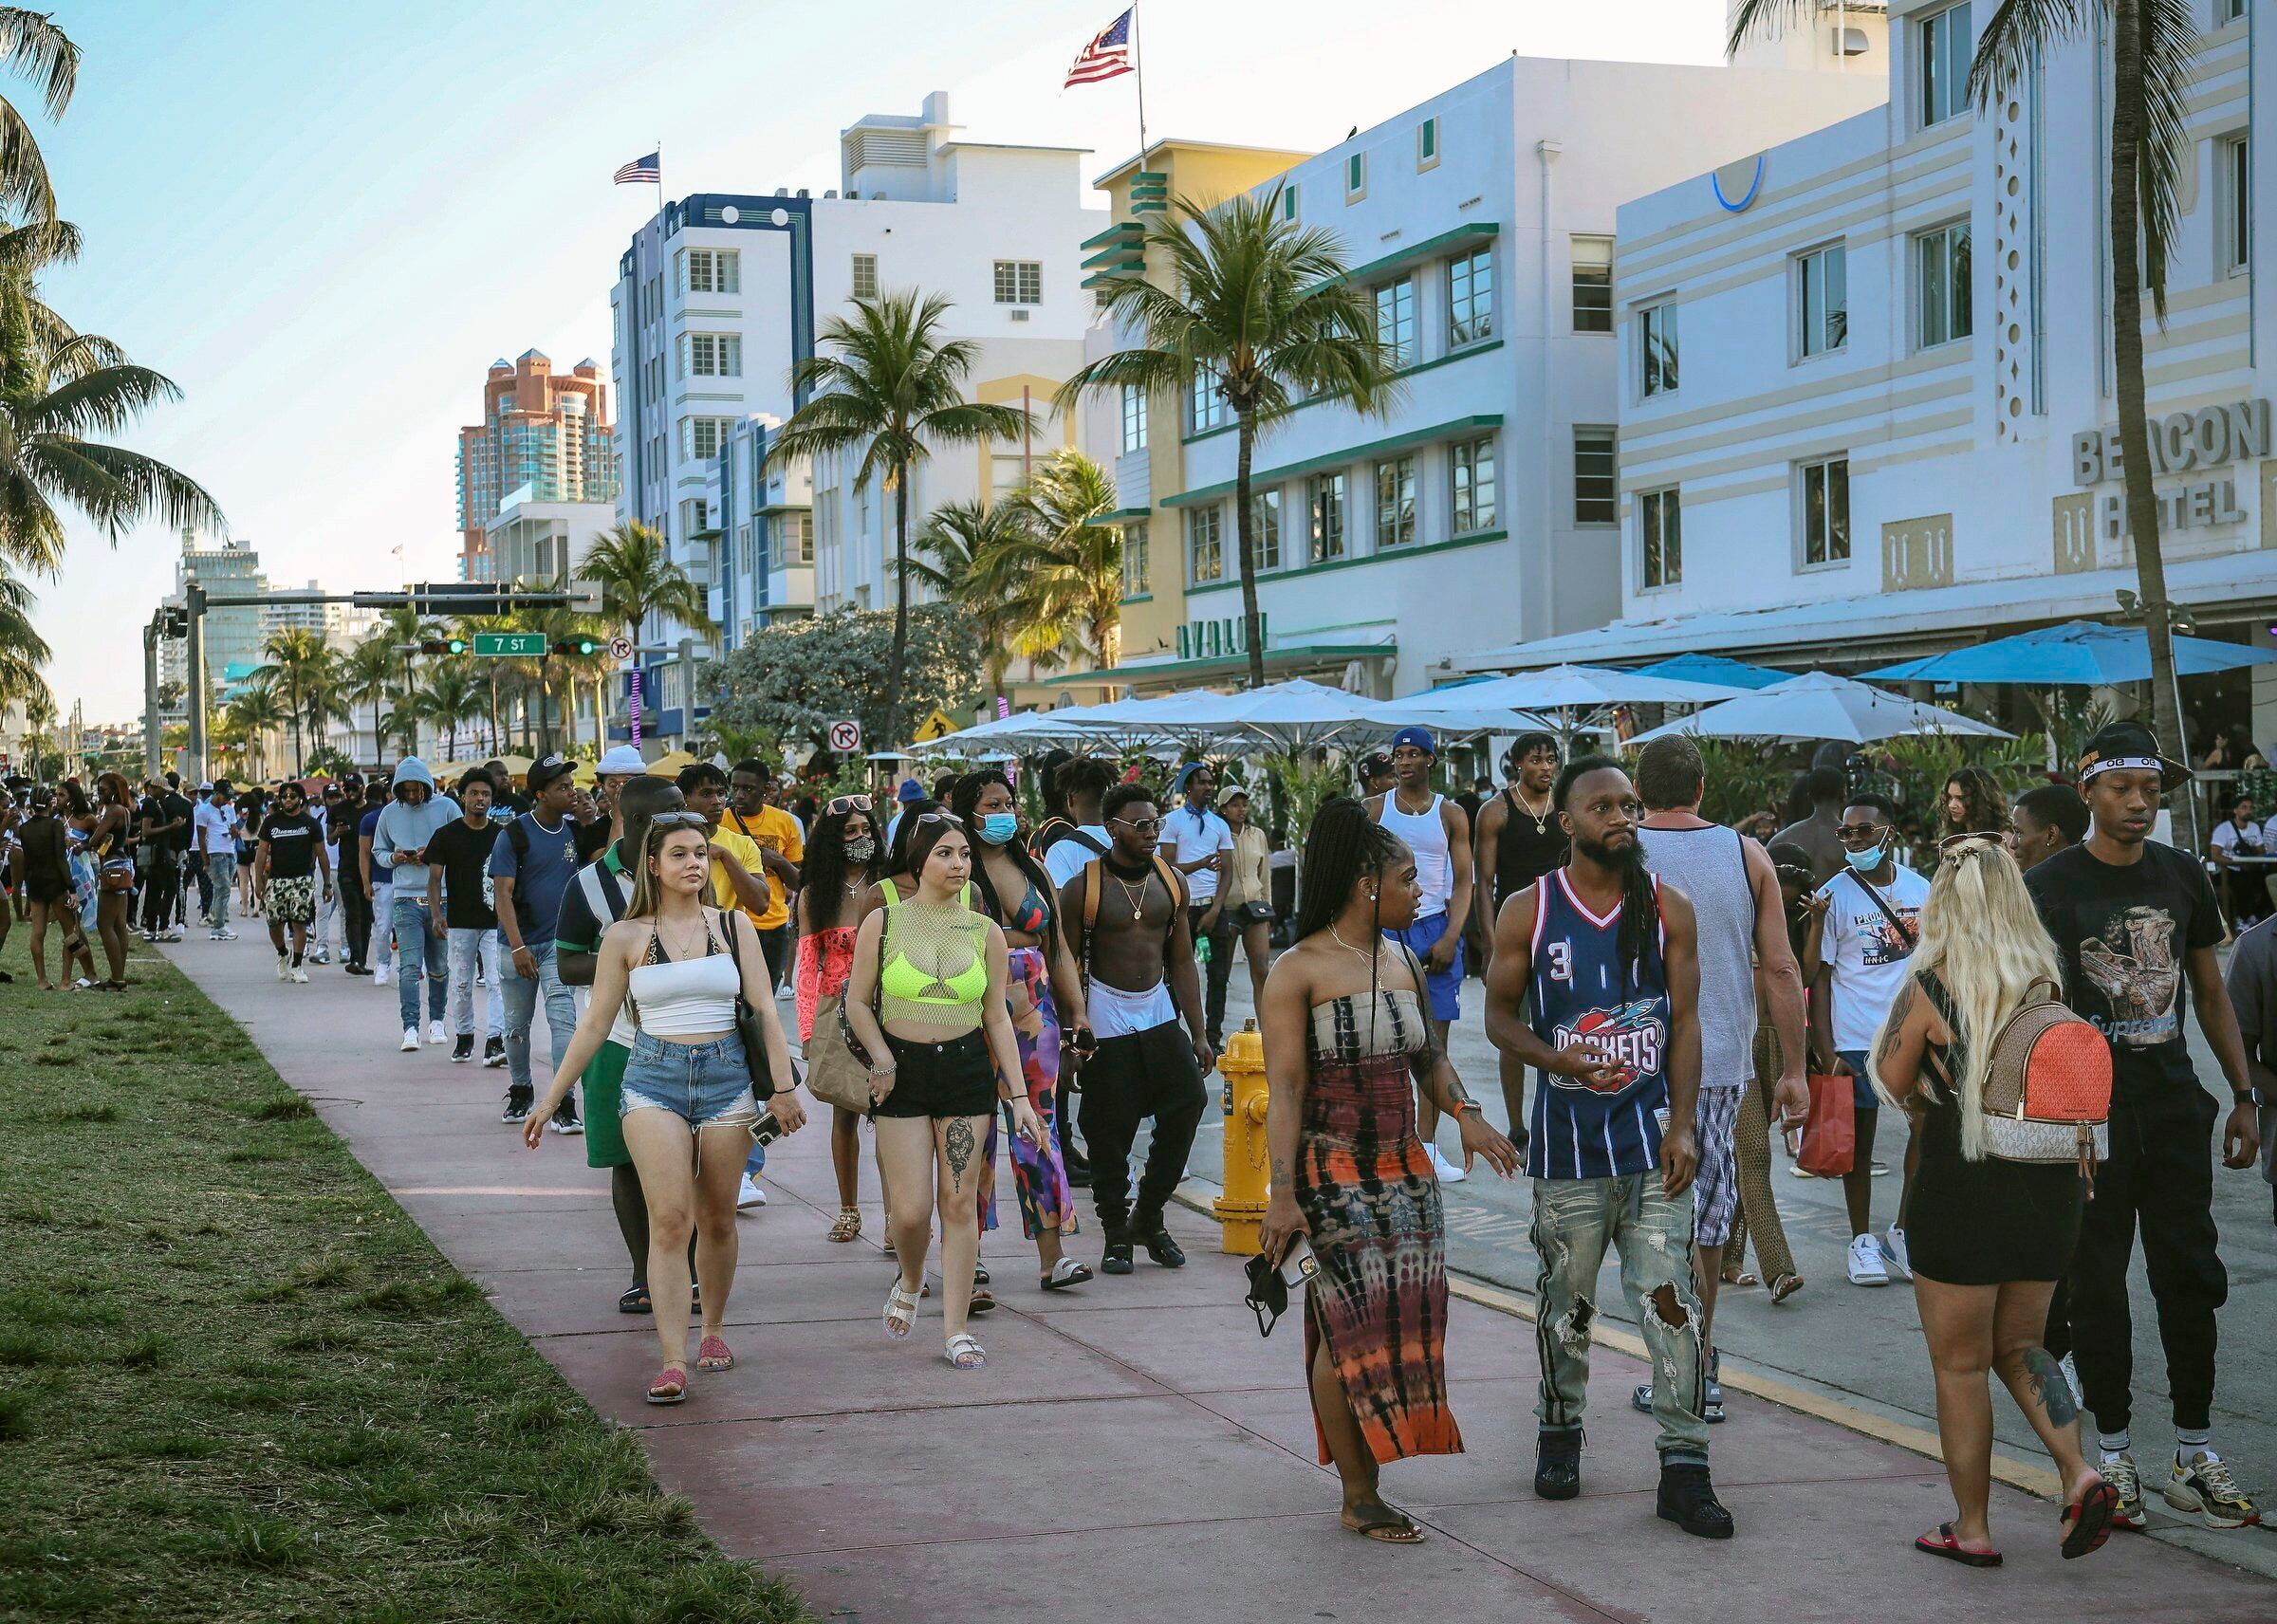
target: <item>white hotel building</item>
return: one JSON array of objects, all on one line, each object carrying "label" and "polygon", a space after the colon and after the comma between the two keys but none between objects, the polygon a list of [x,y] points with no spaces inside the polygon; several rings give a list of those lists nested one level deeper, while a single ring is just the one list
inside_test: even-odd
[{"label": "white hotel building", "polygon": [[[842,133],[840,185],[819,197],[784,188],[772,195],[700,194],[673,202],[639,231],[621,259],[612,300],[621,472],[618,512],[665,532],[675,560],[707,589],[727,647],[780,615],[891,602],[892,500],[880,486],[856,491],[849,470],[834,466],[763,474],[767,433],[794,412],[793,365],[814,354],[818,331],[855,296],[916,287],[953,300],[941,335],[978,341],[982,358],[968,385],[974,400],[1035,404],[1039,428],[1033,443],[958,448],[933,457],[912,481],[913,527],[934,507],[1018,484],[1024,455],[1040,455],[1071,434],[1048,410],[1053,390],[1078,364],[1095,300],[1079,287],[1080,243],[1106,223],[1103,211],[1084,207],[1080,150],[970,142],[957,138],[945,94],[933,93],[917,116],[868,115]],[[659,740],[684,738],[706,707],[688,714],[677,652],[693,629],[651,623],[641,640],[673,652],[642,655]]]},{"label": "white hotel building", "polygon": [[[1881,100],[1879,76],[1834,54],[1831,40],[1803,45],[1792,66],[1694,66],[1511,58],[1315,156],[1239,181],[1262,197],[1278,186],[1287,218],[1335,232],[1403,360],[1398,396],[1377,416],[1333,403],[1302,406],[1260,437],[1253,456],[1268,674],[1306,675],[1388,697],[1443,682],[1460,654],[1602,624],[1621,611],[1613,457],[1621,397],[1610,283],[1617,205],[1696,169],[1860,111]],[[1141,692],[1240,677],[1240,592],[1233,501],[1237,434],[1213,393],[1135,413],[1086,412],[1088,449],[1117,471],[1125,534],[1146,537],[1144,563],[1134,565],[1122,661],[1115,671],[1056,680],[1091,689],[1128,685]],[[1191,143],[1169,142],[1149,167],[1167,174],[1195,160]],[[1130,165],[1101,179],[1130,219]],[[1096,355],[1123,341],[1103,322],[1092,340]],[[1162,434],[1178,435],[1176,457],[1163,456]]]},{"label": "white hotel building", "polygon": [[[2112,614],[2136,574],[2119,518],[2105,208],[2109,93],[2104,54],[2083,44],[2058,49],[1980,115],[1962,93],[1966,65],[1990,0],[1897,0],[1890,6],[1887,103],[1624,203],[1617,218],[1620,606],[1610,624],[1544,640],[1502,639],[1456,661],[1463,671],[1712,652],[1762,662],[1858,669],[2037,624]],[[2258,63],[2250,9],[2239,0],[2190,0],[2205,31],[2186,103],[2192,148],[2163,330],[2146,319],[2146,362],[2170,588],[2208,635],[2264,642],[2277,598],[2277,477],[2267,401],[2277,390],[2258,345],[2277,314],[2257,286],[2272,212],[2252,150],[2252,111],[2277,65]],[[2256,733],[2277,732],[2277,679],[2260,678]]]}]

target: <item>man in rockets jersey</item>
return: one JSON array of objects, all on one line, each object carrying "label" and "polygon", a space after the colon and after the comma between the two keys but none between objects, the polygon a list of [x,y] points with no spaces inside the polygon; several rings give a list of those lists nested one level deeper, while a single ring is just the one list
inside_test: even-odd
[{"label": "man in rockets jersey", "polygon": [[[1657,1515],[1702,1538],[1731,1538],[1734,1526],[1709,1479],[1701,1331],[1692,1253],[1693,1204],[1683,1199],[1697,1168],[1694,1124],[1701,1061],[1696,927],[1691,901],[1647,870],[1638,831],[1645,811],[1624,770],[1605,757],[1571,761],[1557,777],[1552,799],[1572,843],[1566,862],[1511,899],[1499,914],[1487,987],[1489,1038],[1546,1080],[1533,1098],[1526,1170],[1534,1181],[1531,1242],[1541,1261],[1536,1298],[1541,1380],[1536,1494],[1556,1501],[1578,1496],[1594,1287],[1607,1244],[1619,1250],[1622,1288],[1654,1361],[1653,1412],[1659,1427]],[[1531,994],[1531,1024],[1519,1013]]]}]

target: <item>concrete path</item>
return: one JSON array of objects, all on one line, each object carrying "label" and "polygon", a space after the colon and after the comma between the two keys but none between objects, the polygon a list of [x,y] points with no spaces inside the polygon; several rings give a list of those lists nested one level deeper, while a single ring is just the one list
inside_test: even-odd
[{"label": "concrete path", "polygon": [[[2009,1487],[1995,1488],[1995,1529],[2009,1556],[2003,1572],[1976,1573],[1911,1553],[1911,1537],[1952,1514],[1936,1463],[1821,1419],[1753,1400],[1714,1434],[1714,1475],[1741,1530],[1729,1544],[1693,1541],[1653,1517],[1651,1424],[1624,1402],[1638,1365],[1601,1346],[1583,1499],[1552,1506],[1530,1496],[1535,1356],[1526,1321],[1465,1301],[1455,1303],[1448,1343],[1455,1406],[1471,1452],[1387,1467],[1386,1492],[1434,1532],[1417,1549],[1372,1546],[1339,1529],[1334,1477],[1316,1465],[1295,1323],[1262,1341],[1242,1304],[1240,1263],[1215,1251],[1215,1225],[1189,1210],[1173,1215],[1193,1264],[1045,1296],[1014,1225],[985,1246],[1002,1306],[978,1325],[992,1360],[985,1373],[956,1373],[943,1363],[932,1302],[909,1343],[885,1342],[877,1321],[890,1272],[873,1245],[824,1241],[836,1203],[821,1131],[785,1141],[769,1167],[772,1205],[742,1220],[744,1255],[730,1320],[739,1368],[698,1377],[686,1406],[656,1411],[639,1393],[657,1361],[648,1323],[614,1313],[627,1272],[601,1173],[584,1168],[581,1140],[551,1137],[532,1154],[496,1119],[505,1074],[447,1063],[443,1047],[398,1054],[396,992],[320,968],[307,987],[278,985],[265,942],[192,940],[169,953],[236,1020],[405,1208],[603,1414],[639,1430],[660,1482],[689,1498],[722,1546],[801,1583],[819,1615],[882,1624],[1111,1617],[1153,1624],[1380,1617],[1733,1621],[1940,1616],[2264,1622],[2277,1613],[2277,1587],[2158,1541],[2122,1540],[2084,1563],[2058,1559],[2053,1508]],[[879,1233],[874,1169],[863,1169],[868,1234]],[[1095,1263],[1099,1239],[1088,1227],[1074,1250]]]}]

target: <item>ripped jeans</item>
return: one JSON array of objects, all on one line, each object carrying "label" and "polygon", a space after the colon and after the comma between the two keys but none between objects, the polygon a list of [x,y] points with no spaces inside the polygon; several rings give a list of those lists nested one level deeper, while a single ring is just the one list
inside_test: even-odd
[{"label": "ripped jeans", "polygon": [[1657,1449],[1663,1464],[1706,1464],[1708,1441],[1698,1302],[1693,1269],[1693,1204],[1689,1194],[1672,1201],[1662,1193],[1660,1172],[1657,1171],[1611,1178],[1534,1180],[1531,1242],[1542,1263],[1536,1287],[1537,1342],[1542,1373],[1537,1412],[1544,1433],[1580,1432],[1585,1412],[1591,1326],[1598,1311],[1593,1296],[1608,1242],[1620,1252],[1621,1287],[1652,1358],[1653,1412],[1659,1429]]}]

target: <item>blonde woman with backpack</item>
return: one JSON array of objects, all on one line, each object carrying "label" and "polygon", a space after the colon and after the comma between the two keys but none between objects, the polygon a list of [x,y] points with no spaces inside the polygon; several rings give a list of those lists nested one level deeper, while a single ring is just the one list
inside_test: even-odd
[{"label": "blonde woman with backpack", "polygon": [[[1922,1149],[1907,1233],[1918,1309],[1934,1369],[1940,1444],[1958,1516],[1916,1540],[1916,1549],[1977,1568],[2002,1563],[1988,1528],[1992,1424],[1989,1374],[1996,1372],[2059,1467],[2064,1497],[2059,1519],[2064,1558],[2094,1552],[2108,1537],[2118,1492],[2083,1456],[2079,1404],[2059,1363],[2040,1342],[2051,1296],[2076,1245],[2094,1143],[2067,1126],[2042,1133],[2043,1144],[2022,1142],[2027,1124],[1988,1118],[1987,1097],[2027,1053],[2035,1075],[2051,1061],[2081,1060],[2088,1072],[2102,1043],[2092,1028],[2049,1005],[2062,982],[2058,959],[2017,867],[1994,832],[1948,838],[1919,917],[1919,946],[1878,1036],[1871,1064],[1879,1095],[1912,1116]],[[2100,1075],[2107,1104],[2108,1061]]]}]

